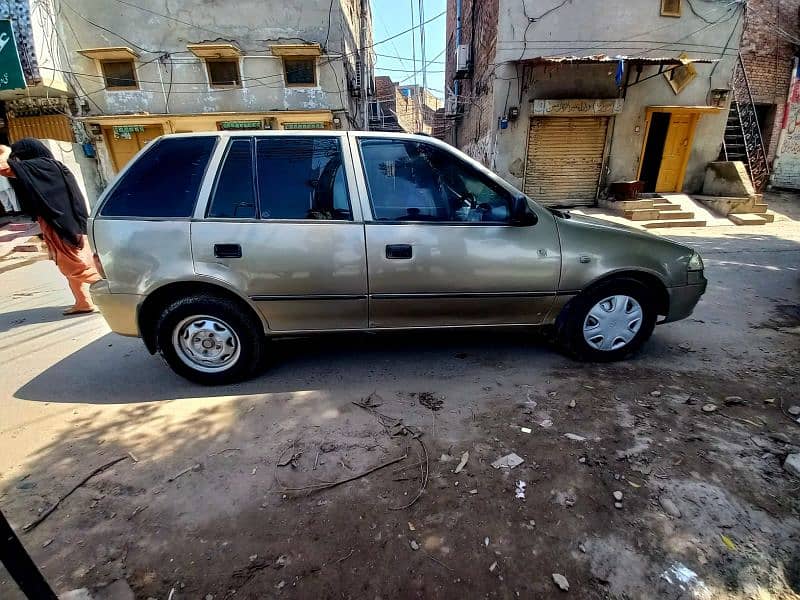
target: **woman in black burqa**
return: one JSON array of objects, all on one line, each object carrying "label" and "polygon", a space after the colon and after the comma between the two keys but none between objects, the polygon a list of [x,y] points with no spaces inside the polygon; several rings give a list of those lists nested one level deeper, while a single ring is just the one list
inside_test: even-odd
[{"label": "woman in black burqa", "polygon": [[65,315],[92,313],[97,311],[88,293],[88,284],[102,279],[95,267],[87,236],[88,211],[86,202],[73,175],[66,166],[56,160],[47,147],[37,139],[25,138],[15,143],[10,147],[0,145],[0,175],[8,177],[22,210],[39,223],[51,258],[68,281],[76,303],[64,312]]}]

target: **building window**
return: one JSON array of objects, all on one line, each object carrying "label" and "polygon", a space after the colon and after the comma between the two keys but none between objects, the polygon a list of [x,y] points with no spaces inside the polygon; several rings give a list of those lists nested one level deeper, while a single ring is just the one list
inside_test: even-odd
[{"label": "building window", "polygon": [[661,0],[661,16],[677,17],[681,17],[681,0]]},{"label": "building window", "polygon": [[100,62],[106,88],[110,90],[123,90],[138,89],[138,83],[136,77],[135,65],[133,60],[106,60]]},{"label": "building window", "polygon": [[[687,63],[667,70],[664,74],[668,82],[676,95],[680,93],[687,86],[692,82],[697,75],[697,71],[692,63]],[[689,58],[684,52],[679,58]]]},{"label": "building window", "polygon": [[211,87],[221,88],[230,87],[241,87],[241,78],[238,59],[206,59],[209,80]]},{"label": "building window", "polygon": [[294,86],[316,86],[316,57],[284,57],[283,62],[287,87]]}]

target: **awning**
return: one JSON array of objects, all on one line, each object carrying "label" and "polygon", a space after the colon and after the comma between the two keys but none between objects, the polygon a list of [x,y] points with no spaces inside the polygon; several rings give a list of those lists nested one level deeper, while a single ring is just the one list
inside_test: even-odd
[{"label": "awning", "polygon": [[270,45],[271,53],[276,56],[321,56],[321,46],[317,43],[312,43],[310,44],[282,44]]},{"label": "awning", "polygon": [[242,53],[240,49],[235,45],[230,43],[203,43],[199,44],[188,44],[187,49],[199,58],[208,59],[228,58],[232,59],[240,57]]},{"label": "awning", "polygon": [[82,49],[77,51],[80,54],[89,58],[99,60],[136,60],[140,55],[128,47],[103,47],[99,48]]},{"label": "awning", "polygon": [[689,113],[694,114],[710,114],[722,112],[725,108],[707,105],[693,105],[689,106],[675,105],[651,105],[646,107],[647,112]]},{"label": "awning", "polygon": [[575,56],[543,56],[520,60],[519,64],[526,64],[535,66],[540,65],[567,64],[602,64],[623,62],[634,65],[670,65],[677,66],[695,63],[700,64],[709,64],[719,62],[718,59],[672,57],[643,57],[637,56],[631,57],[618,55],[613,57],[603,54],[585,56],[581,57]]}]

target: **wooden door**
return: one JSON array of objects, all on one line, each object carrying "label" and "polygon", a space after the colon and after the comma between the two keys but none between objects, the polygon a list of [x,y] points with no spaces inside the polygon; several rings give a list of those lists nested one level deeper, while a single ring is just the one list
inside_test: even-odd
[{"label": "wooden door", "polygon": [[694,130],[697,120],[697,114],[681,114],[673,113],[670,120],[655,189],[656,193],[667,192],[681,192],[687,163],[690,154]]},{"label": "wooden door", "polygon": [[115,137],[112,126],[104,128],[105,134],[116,171],[119,172],[146,144],[164,134],[162,125],[149,125],[145,127],[143,132],[138,132],[130,133],[130,137]]}]

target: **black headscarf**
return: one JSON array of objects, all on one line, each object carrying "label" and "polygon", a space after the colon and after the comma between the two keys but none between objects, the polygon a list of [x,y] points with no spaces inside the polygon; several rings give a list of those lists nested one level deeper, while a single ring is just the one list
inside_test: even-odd
[{"label": "black headscarf", "polygon": [[88,214],[86,203],[75,178],[68,168],[58,161],[43,143],[33,138],[25,138],[11,145],[11,153],[8,162],[16,177],[9,179],[23,211],[33,218],[40,217],[55,229],[59,237],[74,246],[81,246],[82,236],[86,234]]}]

